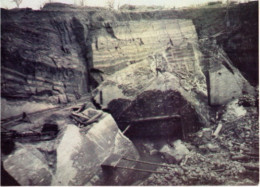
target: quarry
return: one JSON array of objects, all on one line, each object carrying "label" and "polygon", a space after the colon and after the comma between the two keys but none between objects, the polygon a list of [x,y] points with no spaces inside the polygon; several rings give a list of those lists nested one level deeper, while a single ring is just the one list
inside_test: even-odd
[{"label": "quarry", "polygon": [[40,11],[27,8],[15,9],[1,9],[1,185],[42,186],[58,186],[143,185],[147,186],[166,185],[259,185],[259,165],[258,50],[258,1],[224,6],[211,6],[182,9],[162,9],[128,6],[116,10],[94,7],[82,7],[59,3],[47,3]]}]

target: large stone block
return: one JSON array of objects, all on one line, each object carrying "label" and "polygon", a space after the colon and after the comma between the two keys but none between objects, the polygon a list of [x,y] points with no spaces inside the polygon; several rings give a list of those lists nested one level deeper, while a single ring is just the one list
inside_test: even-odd
[{"label": "large stone block", "polygon": [[[25,144],[16,143],[15,150],[8,156],[3,158],[4,168],[20,185],[76,185],[103,185],[107,184],[116,185],[121,185],[133,182],[132,175],[132,170],[116,170],[112,174],[102,170],[101,164],[113,153],[122,157],[127,157],[135,159],[139,159],[139,154],[130,140],[122,134],[113,118],[110,114],[103,113],[99,120],[87,127],[80,128],[73,124],[66,125],[57,137],[58,138],[48,141],[43,141],[32,143],[28,142]],[[136,164],[131,162],[126,164],[126,167],[132,167]]]},{"label": "large stone block", "polygon": [[242,94],[241,80],[239,79],[223,65],[221,65],[217,68],[212,69],[214,70],[209,71],[209,101],[211,105],[221,105],[225,104],[231,100],[232,99],[234,99],[238,97]]}]

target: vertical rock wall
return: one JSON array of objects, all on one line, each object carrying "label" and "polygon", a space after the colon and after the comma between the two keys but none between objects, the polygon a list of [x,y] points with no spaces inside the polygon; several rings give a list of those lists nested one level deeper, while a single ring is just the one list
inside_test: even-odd
[{"label": "vertical rock wall", "polygon": [[29,10],[24,10],[24,12],[11,12],[3,11],[4,17],[2,21],[2,97],[9,99],[13,98],[20,100],[26,99],[39,100],[47,100],[53,103],[64,103],[75,100],[86,93],[88,89],[87,78],[87,70],[89,66],[86,58],[87,48],[86,38],[88,31],[86,27],[86,23],[81,23],[80,19],[69,15],[50,12],[42,12],[36,13]]},{"label": "vertical rock wall", "polygon": [[191,21],[191,20],[180,19],[172,20],[162,19],[159,21],[152,20],[128,21],[123,21],[112,23],[104,23],[104,27],[96,32],[96,36],[92,45],[93,53],[93,61],[94,67],[100,69],[109,74],[121,69],[127,66],[141,61],[149,56],[152,56],[158,52],[164,51],[166,47],[174,47],[174,51],[176,51],[176,55],[180,55],[178,59],[174,58],[177,63],[183,60],[189,64],[192,64],[189,54],[185,55],[186,50],[182,51],[183,45],[187,44],[185,40],[189,39],[190,42],[194,42],[197,38],[195,28]]},{"label": "vertical rock wall", "polygon": [[[3,118],[25,112],[32,112],[29,108],[37,108],[36,106],[42,109],[52,107],[46,104],[62,104],[77,100],[88,93],[90,89],[89,74],[89,70],[92,66],[91,61],[91,47],[88,36],[89,32],[88,26],[89,22],[88,17],[88,13],[76,16],[72,12],[34,11],[27,9],[12,11],[2,10],[2,22],[1,49],[2,53],[1,76],[2,115]],[[39,107],[39,103],[45,103],[45,107]],[[28,103],[30,103],[30,107],[24,108]]]}]

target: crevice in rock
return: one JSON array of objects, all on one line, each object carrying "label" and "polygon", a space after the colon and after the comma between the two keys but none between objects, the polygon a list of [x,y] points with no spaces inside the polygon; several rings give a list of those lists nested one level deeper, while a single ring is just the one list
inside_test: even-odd
[{"label": "crevice in rock", "polygon": [[86,86],[89,93],[91,89],[90,86],[91,88],[90,68],[94,67],[93,66],[92,45],[92,39],[90,35],[90,33],[86,26],[83,25],[77,18],[73,17],[72,22],[72,26],[73,32],[80,47],[80,53],[79,53],[83,58],[85,61],[85,66],[86,70],[85,74],[86,82]]},{"label": "crevice in rock", "polygon": [[108,23],[104,23],[104,26],[108,34],[113,38],[117,39],[117,37],[116,37],[112,26],[111,26],[109,22]]}]

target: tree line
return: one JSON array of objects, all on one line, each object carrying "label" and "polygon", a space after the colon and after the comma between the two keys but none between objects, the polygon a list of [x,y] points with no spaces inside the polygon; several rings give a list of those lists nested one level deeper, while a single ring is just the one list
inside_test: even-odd
[{"label": "tree line", "polygon": [[[107,0],[106,3],[107,8],[112,9],[114,9],[115,4],[115,0]],[[78,4],[80,6],[85,6],[87,5],[87,1],[89,0],[74,0],[74,4],[76,5]],[[17,8],[20,8],[20,4],[21,4],[23,0],[9,0],[14,3],[15,3]],[[52,3],[54,1],[52,0],[47,0],[46,2],[48,3]]]}]

